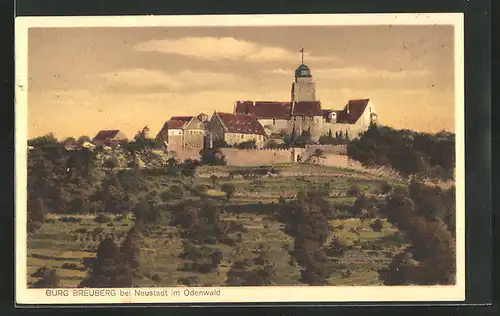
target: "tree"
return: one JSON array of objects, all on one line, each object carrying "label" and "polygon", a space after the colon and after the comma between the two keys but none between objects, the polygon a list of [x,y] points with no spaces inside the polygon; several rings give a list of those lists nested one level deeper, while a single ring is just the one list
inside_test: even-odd
[{"label": "tree", "polygon": [[91,265],[89,273],[85,279],[79,284],[79,287],[87,287],[100,288],[113,287],[115,286],[114,282],[117,272],[116,266],[118,250],[115,244],[111,238],[107,238],[99,244],[97,251],[96,258],[91,261]]},{"label": "tree", "polygon": [[181,174],[186,177],[194,177],[196,174],[196,169],[199,165],[200,163],[198,160],[186,159],[182,165],[181,166]]},{"label": "tree", "polygon": [[219,178],[215,175],[211,175],[210,177],[210,181],[211,181],[213,186],[215,187],[217,185],[218,181]]},{"label": "tree", "polygon": [[141,222],[145,224],[154,223],[159,219],[161,214],[160,214],[158,209],[155,204],[151,202],[144,199],[143,199],[136,204],[132,211],[137,222]]},{"label": "tree", "polygon": [[140,257],[141,243],[141,239],[139,231],[139,225],[134,225],[129,231],[126,237],[121,246],[120,251],[120,255],[121,261],[125,264],[129,265],[133,269],[137,269],[140,265]]},{"label": "tree", "polygon": [[91,142],[91,138],[89,136],[83,135],[78,138],[77,143],[81,145],[85,143],[85,142],[89,142],[89,143]]},{"label": "tree", "polygon": [[229,201],[233,195],[235,191],[235,187],[234,184],[230,183],[226,183],[221,186],[221,190],[225,193],[227,201]]},{"label": "tree", "polygon": [[28,145],[31,146],[36,147],[55,146],[60,145],[59,142],[52,132],[45,135],[33,138],[33,139],[28,140]]}]

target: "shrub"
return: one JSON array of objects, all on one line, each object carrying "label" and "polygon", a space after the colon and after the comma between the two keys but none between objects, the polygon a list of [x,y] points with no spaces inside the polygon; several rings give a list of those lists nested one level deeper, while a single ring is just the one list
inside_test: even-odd
[{"label": "shrub", "polygon": [[355,185],[352,185],[346,192],[348,196],[353,197],[357,197],[361,195],[361,191],[360,188]]},{"label": "shrub", "polygon": [[200,282],[198,278],[199,277],[193,276],[191,276],[187,277],[179,278],[177,282],[180,284],[187,286],[197,286],[201,283]]},{"label": "shrub", "polygon": [[78,270],[78,266],[74,263],[65,263],[61,266],[63,269],[74,270]]},{"label": "shrub", "polygon": [[247,141],[236,144],[235,147],[239,149],[255,149],[257,148],[255,140],[249,140],[251,141]]},{"label": "shrub", "polygon": [[200,160],[202,164],[207,165],[226,165],[226,159],[225,157],[219,149],[215,148],[205,148],[207,149],[202,149],[200,152]]},{"label": "shrub", "polygon": [[111,221],[111,218],[102,213],[101,213],[97,215],[94,219],[95,222],[100,223],[107,223]]},{"label": "shrub", "polygon": [[41,277],[38,281],[33,284],[33,287],[38,288],[57,288],[59,285],[59,276],[57,275],[57,271],[53,269],[47,269],[42,273]]},{"label": "shrub", "polygon": [[382,220],[378,219],[376,220],[375,221],[375,222],[370,225],[371,229],[375,232],[381,232],[383,225],[383,224]]},{"label": "shrub", "polygon": [[76,217],[71,216],[67,217],[60,217],[59,220],[61,222],[81,222],[82,220],[83,219]]},{"label": "shrub", "polygon": [[162,278],[161,280],[161,277],[157,274],[154,275],[150,278],[155,282],[161,282]]},{"label": "shrub", "polygon": [[233,195],[236,189],[234,185],[235,184],[230,183],[226,183],[221,186],[221,190],[225,193],[226,197],[227,200],[229,201]]}]

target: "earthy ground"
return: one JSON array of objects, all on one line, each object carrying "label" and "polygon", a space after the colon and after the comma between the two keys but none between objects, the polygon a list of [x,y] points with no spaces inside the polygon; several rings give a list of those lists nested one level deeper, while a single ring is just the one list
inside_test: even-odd
[{"label": "earthy ground", "polygon": [[[376,196],[383,179],[370,175],[336,168],[310,165],[280,165],[275,167],[280,173],[276,176],[262,176],[251,179],[227,175],[245,167],[200,167],[196,181],[210,187],[207,194],[221,197],[220,186],[225,183],[234,183],[236,191],[230,203],[229,211],[224,214],[224,220],[241,222],[248,231],[241,233],[242,241],[235,246],[219,245],[212,246],[223,253],[223,261],[217,272],[205,274],[178,270],[183,262],[178,256],[182,249],[182,241],[177,228],[163,224],[153,228],[143,240],[140,272],[135,281],[139,286],[176,286],[179,278],[197,275],[201,285],[221,286],[225,284],[227,272],[235,261],[254,258],[259,248],[265,247],[269,252],[278,272],[278,285],[299,284],[300,269],[288,254],[289,247],[293,245],[293,238],[283,232],[282,224],[269,218],[266,206],[278,201],[280,196],[292,196],[302,189],[329,186],[331,193],[329,199],[333,204],[341,206],[351,205],[356,198],[344,196],[345,191],[353,185],[358,186],[364,194]],[[30,275],[42,266],[57,269],[62,287],[76,287],[86,274],[82,263],[84,258],[94,256],[97,245],[107,236],[112,236],[119,245],[132,224],[132,217],[115,217],[110,223],[99,224],[94,221],[95,215],[59,215],[50,214],[39,231],[28,238],[28,283],[37,280]],[[358,217],[332,221],[332,237],[336,235],[347,245],[357,238],[360,242],[339,257],[329,257],[337,268],[328,281],[333,285],[380,285],[377,270],[389,264],[395,254],[406,246],[399,232],[386,222],[381,232],[374,232],[369,226],[375,219],[361,221]],[[220,174],[216,185],[208,178],[210,174]],[[157,182],[162,183],[162,175],[157,175]]]}]

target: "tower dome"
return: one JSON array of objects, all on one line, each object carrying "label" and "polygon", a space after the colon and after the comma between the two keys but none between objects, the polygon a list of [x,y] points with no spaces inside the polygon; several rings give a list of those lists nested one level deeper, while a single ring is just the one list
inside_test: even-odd
[{"label": "tower dome", "polygon": [[312,77],[311,72],[308,66],[304,64],[301,64],[295,71],[295,77]]}]

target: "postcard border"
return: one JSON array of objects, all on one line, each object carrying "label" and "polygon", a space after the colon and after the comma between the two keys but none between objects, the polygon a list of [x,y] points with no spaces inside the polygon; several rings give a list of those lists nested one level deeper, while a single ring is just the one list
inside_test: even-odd
[{"label": "postcard border", "polygon": [[[83,25],[75,21],[75,17],[67,18],[57,18],[51,17],[48,24],[42,22],[44,18],[16,18],[16,130],[15,134],[16,146],[16,175],[15,179],[16,201],[16,210],[22,210],[26,210],[26,153],[27,127],[25,117],[27,97],[28,80],[22,74],[27,74],[27,58],[27,27],[57,27],[56,23],[71,21],[74,27]],[[462,216],[457,216],[457,270],[464,273],[457,272],[457,285],[453,287],[391,287],[395,294],[392,298],[397,297],[407,290],[411,290],[411,301],[460,301],[465,300],[465,210],[461,211]],[[444,17],[454,16],[444,24],[455,24],[455,63],[456,67],[460,66],[461,71],[457,71],[455,77],[455,88],[457,109],[465,108],[464,99],[464,34],[463,15],[458,13],[444,14],[397,14],[398,18],[390,20],[390,24],[407,25],[405,19],[418,16],[416,24],[425,25],[442,23]],[[456,112],[457,158],[457,179],[464,179],[460,185],[457,180],[457,200],[464,208],[465,204],[465,155],[460,153],[465,145],[465,125],[464,110]],[[53,304],[52,301],[28,300],[24,299],[43,290],[20,288],[18,284],[26,284],[26,251],[16,251],[16,299],[18,303],[27,304]],[[16,250],[26,247],[26,215],[19,211],[16,214]],[[345,296],[349,301],[364,302],[371,301],[382,302],[395,301],[386,299],[393,294],[387,292],[388,288],[384,288],[384,295],[375,292],[381,288],[375,287],[370,287],[377,296],[370,300],[353,300],[352,297],[359,296],[360,287],[349,287],[355,288],[356,292],[337,287],[336,291],[340,289],[344,292],[350,292]],[[228,23],[235,23],[242,20],[241,14],[237,19],[233,16],[217,17],[207,16],[207,25]],[[162,17],[135,17],[114,17],[115,26],[124,26],[126,19],[135,19],[148,18],[150,24],[152,19]],[[84,301],[73,302],[70,304],[99,303],[97,304],[128,303],[124,301],[111,302],[108,296],[104,301],[93,298],[92,302]],[[443,297],[437,300],[437,288],[441,294],[448,288],[458,288],[460,293]],[[85,17],[80,19],[87,25],[93,21],[99,23],[111,17]],[[280,297],[284,287],[280,286],[270,290],[269,294],[262,294],[268,297]],[[305,296],[307,302],[324,302],[323,297],[315,295],[313,297]],[[247,296],[244,300],[230,300],[225,302],[262,302],[262,296],[255,301]],[[268,19],[269,15],[255,15],[250,17],[255,21]],[[428,292],[423,299],[414,299],[423,288]],[[304,25],[325,25],[325,23],[318,24],[318,16],[315,15],[311,22]],[[343,14],[341,19],[337,14],[334,19],[339,24],[350,24],[341,20],[347,16]],[[378,14],[376,18],[381,20],[395,14]],[[298,302],[281,297],[281,300],[271,302]],[[203,303],[199,300],[186,300],[185,303]],[[231,289],[237,292],[252,289],[248,287],[242,289]],[[199,25],[201,16],[195,16],[196,25]],[[366,20],[367,15],[357,15],[359,19]],[[269,291],[260,287],[256,287],[261,293]],[[321,287],[322,292],[331,287]],[[301,15],[301,21],[305,20],[306,15]],[[219,303],[223,300],[217,300],[209,303]],[[181,20],[179,15],[172,20]],[[300,287],[291,287],[295,292]],[[187,16],[187,20],[193,20],[193,17]],[[154,301],[158,303],[169,303],[164,301]],[[144,301],[139,303],[148,303],[152,301]],[[288,14],[286,18],[294,18]],[[274,23],[281,19],[273,19]],[[323,17],[333,16],[322,14]]]}]

